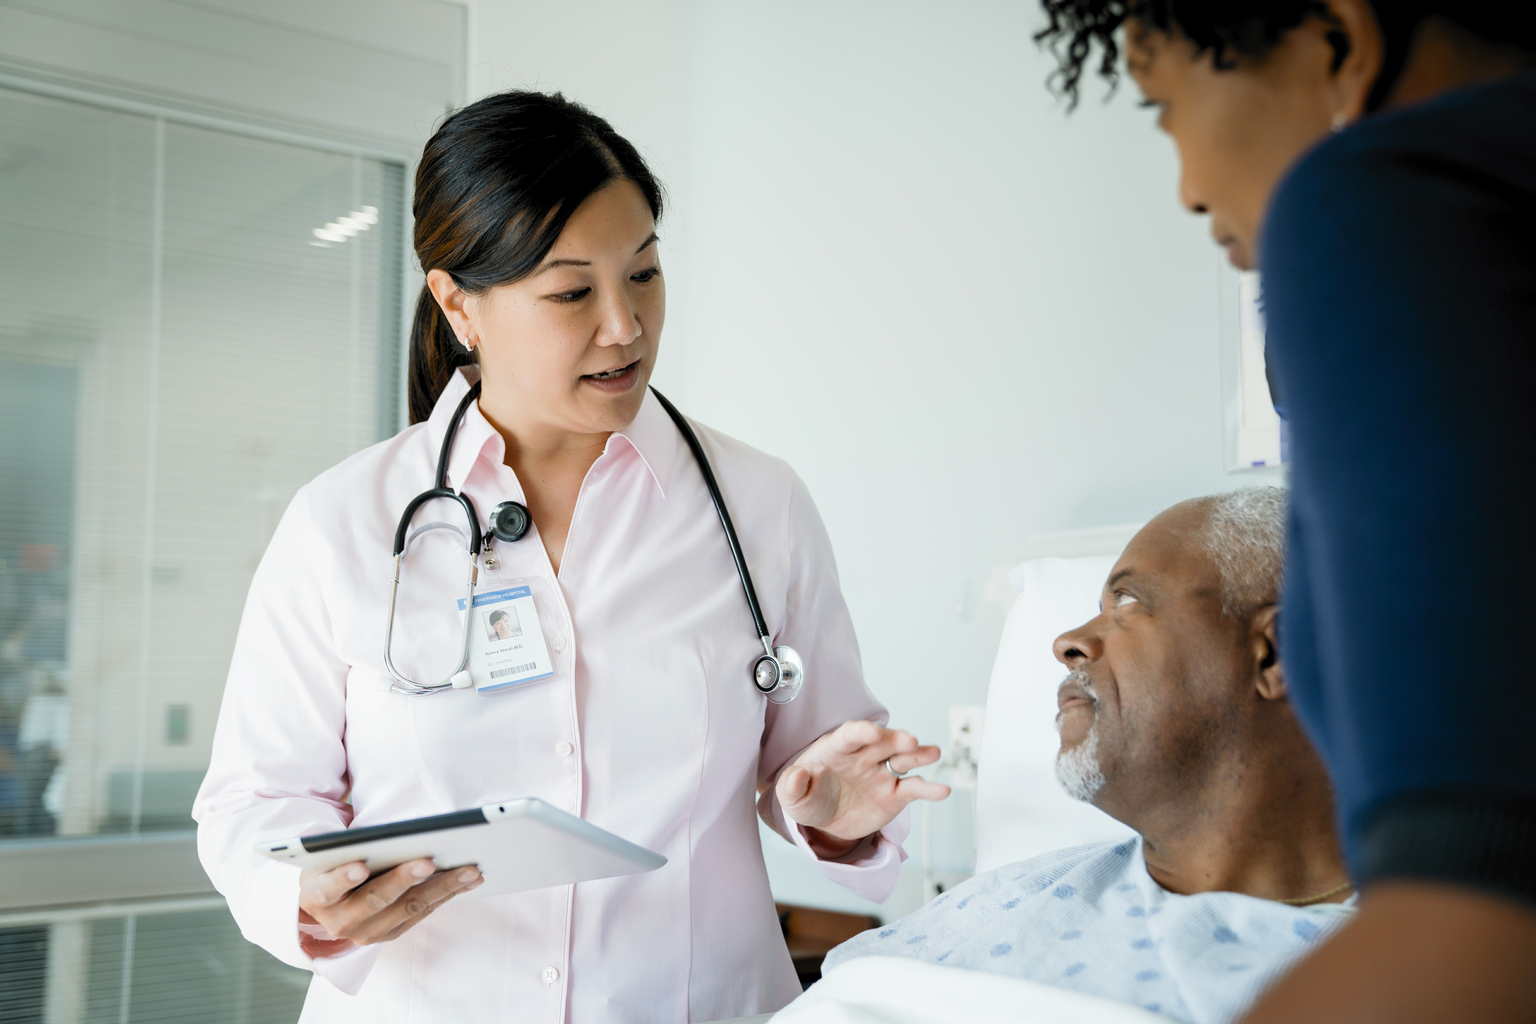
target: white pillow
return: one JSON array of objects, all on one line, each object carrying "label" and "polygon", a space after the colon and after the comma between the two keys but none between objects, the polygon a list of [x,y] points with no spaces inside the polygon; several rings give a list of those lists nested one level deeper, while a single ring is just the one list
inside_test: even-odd
[{"label": "white pillow", "polygon": [[1022,563],[1009,573],[1009,580],[1020,592],[1007,617],[990,681],[980,757],[977,798],[977,873],[1057,849],[1132,835],[1132,830],[1097,809],[1067,797],[1055,779],[1054,762],[1060,744],[1054,725],[1057,687],[1069,670],[1054,658],[1052,644],[1058,635],[1097,616],[1101,589],[1117,556],[1072,558],[1040,558]]}]

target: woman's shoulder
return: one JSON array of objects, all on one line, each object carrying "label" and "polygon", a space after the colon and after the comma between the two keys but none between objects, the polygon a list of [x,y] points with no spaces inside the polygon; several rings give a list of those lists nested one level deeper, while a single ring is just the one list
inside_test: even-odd
[{"label": "woman's shoulder", "polygon": [[[422,459],[431,462],[430,442],[427,433],[427,424],[423,422],[408,426],[396,434],[358,451],[319,473],[299,490],[312,501],[324,504],[336,499],[354,500],[360,495],[380,492],[391,474],[402,471],[416,472]],[[421,487],[427,487],[431,481],[425,481]]]},{"label": "woman's shoulder", "polygon": [[712,460],[751,472],[768,473],[786,480],[794,476],[794,471],[785,459],[765,452],[729,434],[690,418],[690,422],[694,427]]},{"label": "woman's shoulder", "polygon": [[1399,191],[1412,191],[1415,203],[1437,200],[1455,202],[1468,193],[1499,191],[1529,197],[1536,188],[1536,134],[1526,128],[1536,117],[1536,74],[1528,74],[1447,93],[1415,105],[1374,115],[1320,141],[1294,165],[1278,185],[1270,210],[1283,216],[1299,205],[1315,212],[1318,204],[1346,209],[1366,198],[1390,204],[1405,197]]},{"label": "woman's shoulder", "polygon": [[430,485],[430,452],[424,424],[418,424],[356,452],[313,477],[297,489],[276,526],[268,551],[268,557],[278,557],[274,552],[286,552],[288,558],[313,559],[323,552],[351,551],[369,544],[393,529],[393,516],[398,514],[402,487],[399,478],[408,468],[417,491]]},{"label": "woman's shoulder", "polygon": [[[788,461],[768,453],[684,412],[684,417],[696,435],[720,484],[730,490],[730,484],[751,484],[756,494],[766,485],[770,493],[781,494],[787,498],[799,480]],[[686,442],[678,428],[654,396],[649,396],[640,416],[648,421],[643,429],[646,436],[663,435],[672,446],[675,466],[692,465],[693,460]]]}]

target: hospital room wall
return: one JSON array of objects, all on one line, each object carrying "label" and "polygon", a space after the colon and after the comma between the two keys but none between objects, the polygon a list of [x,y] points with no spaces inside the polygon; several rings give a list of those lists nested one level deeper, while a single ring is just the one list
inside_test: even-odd
[{"label": "hospital room wall", "polygon": [[[1218,259],[1202,221],[1178,209],[1175,154],[1127,83],[1107,105],[1096,82],[1070,117],[1042,87],[1051,65],[1029,40],[1041,20],[1034,3],[963,0],[941,4],[900,0],[664,2],[644,8],[592,0],[551,10],[526,0],[476,0],[471,17],[471,95],[520,84],[560,88],[606,115],[648,153],[672,190],[663,232],[670,301],[659,383],[692,415],[789,461],[807,482],[831,533],[871,687],[900,726],[942,741],[950,704],[983,704],[1007,592],[993,570],[1017,561],[1029,537],[1043,532],[1142,521],[1181,498],[1279,478],[1275,472],[1224,473],[1218,340]],[[860,904],[769,843],[769,868],[779,898],[857,908]],[[969,854],[969,807],[962,795],[935,814],[939,866],[962,871]],[[913,904],[911,876],[885,914]]]}]

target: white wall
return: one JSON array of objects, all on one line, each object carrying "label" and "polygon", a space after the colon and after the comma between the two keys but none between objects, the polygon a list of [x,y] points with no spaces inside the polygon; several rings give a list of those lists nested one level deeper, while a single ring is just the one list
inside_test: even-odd
[{"label": "white wall", "polygon": [[[1020,0],[958,0],[943,4],[873,0],[756,0],[664,3],[643,9],[604,1],[560,5],[557,15],[528,0],[475,0],[470,75],[474,92],[516,84],[557,87],[595,107],[654,156],[675,192],[666,232],[671,307],[661,381],[690,413],[791,462],[807,481],[832,534],[872,688],[891,707],[893,723],[942,740],[950,704],[983,702],[1002,609],[982,600],[991,572],[1038,532],[1144,520],[1177,499],[1261,480],[1224,474],[1218,345],[1218,260],[1202,223],[1177,208],[1175,157],[1128,86],[1106,107],[1096,83],[1078,112],[1068,117],[1042,87],[1051,65],[1030,43],[1038,8]],[[769,857],[779,895],[853,907],[793,863]],[[955,800],[937,814],[944,866],[961,868],[968,849],[968,808]]]},{"label": "white wall", "polygon": [[686,399],[687,298],[692,286],[688,238],[692,212],[689,105],[692,5],[682,0],[654,0],[648,3],[622,3],[615,0],[563,0],[555,4],[528,0],[465,0],[469,5],[469,92],[472,99],[511,88],[559,91],[597,111],[635,144],[668,191],[668,207],[661,230],[669,304],[664,353],[653,382],[674,401]]}]

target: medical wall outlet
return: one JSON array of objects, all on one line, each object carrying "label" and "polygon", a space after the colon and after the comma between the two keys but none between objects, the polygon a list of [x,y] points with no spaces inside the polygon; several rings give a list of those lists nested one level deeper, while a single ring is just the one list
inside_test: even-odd
[{"label": "medical wall outlet", "polygon": [[984,723],[985,707],[981,705],[952,705],[949,709],[949,744],[940,766],[949,769],[949,776],[946,780],[953,788],[975,791]]}]

